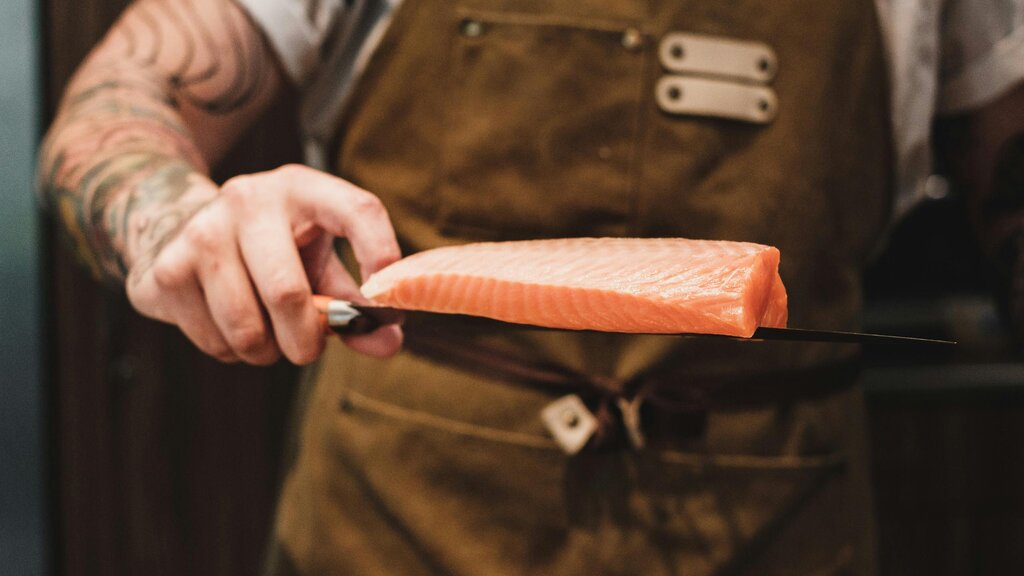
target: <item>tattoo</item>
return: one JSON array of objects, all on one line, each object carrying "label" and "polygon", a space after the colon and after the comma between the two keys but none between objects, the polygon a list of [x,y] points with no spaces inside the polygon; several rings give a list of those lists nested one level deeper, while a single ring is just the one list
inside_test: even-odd
[{"label": "tattoo", "polygon": [[216,195],[217,188],[206,176],[206,163],[188,126],[204,130],[207,123],[243,124],[261,110],[276,79],[267,69],[270,59],[261,39],[238,7],[228,0],[140,0],[128,9],[105,40],[71,82],[52,127],[40,151],[38,187],[45,200],[58,215],[80,258],[99,277],[121,283],[131,270],[145,270],[191,218]]},{"label": "tattoo", "polygon": [[[197,11],[195,3],[199,1],[149,0],[138,4],[125,17],[117,32],[123,46],[122,56],[135,64],[148,67],[159,66],[167,71],[167,80],[178,97],[211,114],[226,114],[246,105],[264,83],[266,54],[262,39],[252,31],[245,18],[226,2],[214,2],[206,11]],[[175,46],[176,50],[164,50],[166,45]]]},{"label": "tattoo", "polygon": [[156,258],[162,250],[170,241],[174,240],[188,222],[200,211],[210,204],[212,199],[175,204],[172,208],[163,211],[154,217],[140,238],[142,244],[140,254],[127,278],[129,283],[137,284],[141,278],[151,267]]}]

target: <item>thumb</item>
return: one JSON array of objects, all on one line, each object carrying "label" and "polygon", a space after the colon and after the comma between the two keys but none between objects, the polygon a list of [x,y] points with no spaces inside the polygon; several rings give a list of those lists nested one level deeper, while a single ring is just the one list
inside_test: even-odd
[{"label": "thumb", "polygon": [[[323,267],[315,289],[322,294],[351,301],[364,303],[368,301],[360,292],[355,282],[336,254],[332,250]],[[356,351],[374,357],[390,357],[400,350],[403,339],[402,329],[396,325],[387,325],[381,327],[369,334],[354,336],[343,336],[342,340],[351,348]]]}]

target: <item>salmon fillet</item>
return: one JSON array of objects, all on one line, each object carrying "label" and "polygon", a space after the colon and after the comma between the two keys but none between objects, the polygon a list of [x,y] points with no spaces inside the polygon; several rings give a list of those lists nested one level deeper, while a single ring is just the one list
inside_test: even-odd
[{"label": "salmon fillet", "polygon": [[787,319],[787,296],[778,269],[780,254],[776,248],[753,243],[680,239],[580,238],[471,244],[429,250],[405,258],[372,275],[361,289],[364,295],[378,303],[403,309],[475,315],[511,322],[557,328],[636,333],[700,333],[750,337],[758,326],[785,327]]}]

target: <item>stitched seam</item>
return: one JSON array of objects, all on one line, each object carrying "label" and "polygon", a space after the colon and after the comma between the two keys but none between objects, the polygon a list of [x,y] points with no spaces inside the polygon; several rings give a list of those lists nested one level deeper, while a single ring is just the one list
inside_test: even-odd
[{"label": "stitched seam", "polygon": [[635,19],[607,20],[546,14],[535,14],[479,10],[461,8],[456,11],[460,17],[478,19],[483,22],[496,24],[547,27],[559,27],[621,34],[625,28],[641,26],[642,22]]},{"label": "stitched seam", "polygon": [[792,471],[803,471],[835,468],[843,465],[845,458],[840,454],[825,456],[800,457],[790,456],[771,457],[748,455],[716,455],[692,453],[687,453],[668,450],[652,453],[660,460],[666,463],[690,466],[700,468],[717,468],[774,470],[783,472]]}]

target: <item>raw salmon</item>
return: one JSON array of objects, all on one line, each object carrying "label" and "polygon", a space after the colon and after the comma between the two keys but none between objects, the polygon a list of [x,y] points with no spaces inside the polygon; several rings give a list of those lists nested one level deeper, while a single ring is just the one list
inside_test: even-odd
[{"label": "raw salmon", "polygon": [[381,304],[405,309],[465,314],[546,327],[636,333],[700,333],[750,337],[758,326],[784,327],[787,320],[787,293],[778,272],[780,254],[776,248],[754,243],[676,239],[582,238],[472,244],[440,248],[415,254],[385,268],[370,277],[361,289],[365,296]]}]

